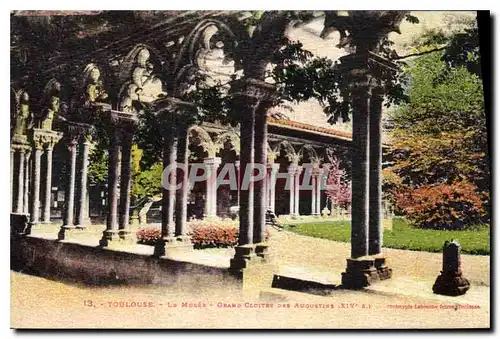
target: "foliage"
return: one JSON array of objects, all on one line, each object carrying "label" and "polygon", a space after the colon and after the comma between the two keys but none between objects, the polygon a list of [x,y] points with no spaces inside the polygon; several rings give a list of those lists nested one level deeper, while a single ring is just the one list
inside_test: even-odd
[{"label": "foliage", "polygon": [[416,226],[421,228],[442,229],[462,229],[468,225],[472,225],[483,221],[486,213],[483,204],[484,197],[481,193],[477,192],[476,187],[472,184],[463,181],[450,184],[424,185],[414,188],[404,188],[396,194],[396,210],[401,213]]},{"label": "foliage", "polygon": [[[212,248],[221,247],[223,248],[236,246],[238,242],[238,235],[239,233],[238,222],[233,220],[196,220],[188,222],[188,235],[190,236],[195,249]],[[161,238],[161,230],[157,227],[148,226],[140,229],[137,233],[137,238],[140,243],[152,245]],[[270,235],[268,229],[265,230],[265,241],[269,241]]]},{"label": "foliage", "polygon": [[148,245],[155,245],[158,240],[161,239],[161,229],[153,227],[144,227],[139,229],[136,233],[136,235],[138,243]]},{"label": "foliage", "polygon": [[94,145],[94,147],[91,147],[89,154],[88,179],[91,184],[98,185],[103,185],[107,183],[108,169],[108,161],[107,152],[103,148],[98,145]]},{"label": "foliage", "polygon": [[131,192],[131,196],[135,197],[138,199],[155,196],[161,193],[161,178],[163,170],[162,163],[158,162],[152,166],[148,169],[140,172],[135,175],[133,183]]},{"label": "foliage", "polygon": [[351,182],[347,179],[347,175],[345,170],[340,168],[340,161],[338,158],[330,159],[330,166],[326,183],[327,185],[327,189],[325,193],[335,206],[339,206],[347,210],[351,207],[351,198],[352,194],[351,189]]},{"label": "foliage", "polygon": [[[439,230],[421,229],[415,228],[402,218],[394,218],[392,230],[385,229],[383,235],[384,247],[409,250],[433,252],[442,252],[444,242],[451,239],[455,239],[459,241],[462,247],[462,252],[466,254],[486,255],[490,255],[490,230],[488,225],[475,225],[475,229],[459,230]],[[326,221],[324,222],[317,222],[303,223],[293,227],[287,227],[288,230],[302,235],[349,243],[351,239],[350,221]]]},{"label": "foliage", "polygon": [[[408,81],[406,92],[408,96],[408,102],[393,109],[389,114],[387,126],[389,130],[391,142],[389,153],[391,161],[390,166],[384,170],[384,190],[391,193],[389,197],[397,208],[420,227],[463,227],[465,223],[473,223],[488,216],[489,208],[490,173],[488,153],[487,133],[482,82],[474,67],[466,65],[457,58],[454,62],[449,59],[454,52],[451,46],[457,37],[464,38],[462,33],[446,38],[439,34],[428,33],[424,40],[428,41],[429,45],[420,46],[419,50],[432,50],[433,44],[440,39],[452,41],[445,50],[423,55],[412,61],[405,69],[404,75]],[[415,211],[416,207],[423,214],[419,217]],[[478,36],[471,35],[467,39],[474,40]],[[451,200],[448,194],[454,195]],[[477,57],[474,62],[480,62]]]}]

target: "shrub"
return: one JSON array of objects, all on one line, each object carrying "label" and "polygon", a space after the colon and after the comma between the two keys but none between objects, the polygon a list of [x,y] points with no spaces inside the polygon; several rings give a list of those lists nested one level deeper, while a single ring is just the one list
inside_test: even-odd
[{"label": "shrub", "polygon": [[396,210],[401,213],[414,225],[421,228],[444,229],[462,229],[466,226],[482,222],[486,214],[483,204],[484,197],[476,191],[476,186],[464,181],[449,184],[427,185],[423,185],[417,188],[407,188],[396,193]]},{"label": "shrub", "polygon": [[136,235],[137,239],[140,244],[153,245],[161,238],[161,229],[153,227],[146,227],[139,229],[136,233]]},{"label": "shrub", "polygon": [[[238,238],[239,233],[238,222],[233,220],[195,220],[188,223],[188,234],[190,237],[195,249],[223,247],[222,248],[237,246]],[[161,238],[161,229],[154,227],[145,227],[138,230],[137,235],[138,242],[142,244],[153,245]],[[267,241],[270,236],[269,230],[266,227],[265,240]]]}]

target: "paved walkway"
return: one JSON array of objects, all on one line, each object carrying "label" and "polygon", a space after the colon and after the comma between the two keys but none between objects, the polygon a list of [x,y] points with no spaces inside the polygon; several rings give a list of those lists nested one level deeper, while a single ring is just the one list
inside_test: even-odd
[{"label": "paved walkway", "polygon": [[[259,297],[232,296],[224,286],[213,286],[208,290],[178,292],[166,286],[114,286],[88,287],[63,283],[11,272],[11,325],[15,327],[57,327],[72,328],[76,327],[137,328],[308,328],[434,328],[489,327],[490,301],[489,256],[462,255],[464,274],[473,285],[466,295],[458,297],[447,297],[433,294],[431,287],[441,268],[441,254],[402,250],[384,249],[394,273],[393,279],[377,283],[362,291],[336,290],[325,296],[269,288],[262,291]],[[331,282],[338,283],[350,252],[350,244],[299,235],[290,232],[271,229],[270,245],[279,271],[323,277]],[[189,260],[213,261],[227,265],[235,249],[208,249],[194,252]],[[140,307],[124,308],[108,306],[117,301],[130,302],[153,301],[155,306],[146,308]],[[83,243],[96,244],[102,231],[99,226],[95,226]],[[265,303],[272,304],[271,308],[246,307],[247,303],[254,305]],[[152,246],[137,246],[134,252],[152,251]],[[49,238],[54,235],[46,229],[34,233]],[[226,304],[239,304],[241,308],[222,307]],[[282,304],[290,305],[289,309],[279,308]],[[188,303],[192,306],[181,307],[182,303]],[[89,299],[94,306],[88,306]],[[326,304],[332,308],[325,309]]]}]

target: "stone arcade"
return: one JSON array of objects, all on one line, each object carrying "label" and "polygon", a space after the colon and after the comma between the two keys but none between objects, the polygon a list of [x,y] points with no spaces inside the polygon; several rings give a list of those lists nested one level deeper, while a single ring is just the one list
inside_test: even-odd
[{"label": "stone arcade", "polygon": [[[237,70],[223,46],[236,46],[239,42],[234,30],[238,25],[238,13],[222,11],[207,11],[173,16],[148,30],[148,34],[130,34],[108,45],[89,47],[76,59],[52,58],[37,71],[39,78],[34,81],[31,74],[11,80],[12,85],[11,192],[11,212],[16,215],[29,215],[30,226],[51,222],[53,151],[59,143],[66,170],[63,223],[59,233],[59,241],[85,231],[88,224],[87,164],[96,120],[104,124],[109,141],[106,227],[100,242],[101,247],[131,244],[130,222],[131,146],[139,122],[139,114],[145,105],[152,107],[158,123],[164,130],[163,167],[176,162],[189,166],[189,155],[196,155],[215,174],[223,163],[236,163],[240,183],[253,162],[266,166],[269,186],[260,181],[247,190],[229,191],[230,205],[221,206],[215,182],[207,182],[204,187],[189,187],[187,171],[178,172],[174,179],[182,188],[174,192],[164,189],[162,193],[162,237],[155,248],[155,256],[160,257],[171,251],[190,251],[192,247],[187,232],[189,190],[204,190],[205,201],[204,216],[210,217],[227,214],[231,204],[239,205],[239,239],[230,269],[240,274],[250,266],[266,262],[269,247],[264,240],[266,210],[296,216],[301,214],[320,215],[327,199],[319,186],[329,167],[327,153],[333,153],[343,157],[350,152],[352,165],[352,249],[342,281],[345,288],[362,288],[374,280],[391,278],[391,271],[382,255],[381,194],[381,164],[382,160],[381,111],[385,86],[379,75],[397,71],[396,66],[374,53],[382,38],[396,30],[405,13],[396,11],[358,12],[351,14],[350,26],[346,27],[355,53],[341,58],[343,70],[348,78],[354,110],[352,140],[350,133],[277,117],[273,114],[276,89],[274,85],[263,80],[263,64],[249,71],[231,86],[242,99],[240,130],[212,123],[192,124],[186,118],[197,107],[180,99],[192,89],[195,76],[201,74],[209,85],[219,79],[229,79]],[[306,167],[312,170],[312,192],[300,192],[298,183],[302,180]],[[286,193],[277,177],[284,171],[291,177],[292,188]],[[31,84],[44,82],[45,88],[36,88]],[[285,33],[278,27],[274,32],[281,36]]]}]

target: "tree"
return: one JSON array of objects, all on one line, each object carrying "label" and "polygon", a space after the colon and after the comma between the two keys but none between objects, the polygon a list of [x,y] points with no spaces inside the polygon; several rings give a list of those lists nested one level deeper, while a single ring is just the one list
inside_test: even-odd
[{"label": "tree", "polygon": [[[388,123],[391,139],[391,151],[392,165],[386,171],[386,187],[390,186],[395,205],[402,212],[415,217],[421,212],[424,218],[415,218],[421,226],[434,227],[463,225],[466,217],[468,223],[478,222],[485,217],[481,209],[487,207],[489,203],[490,176],[487,143],[487,134],[482,81],[480,77],[480,57],[475,48],[470,48],[468,59],[463,59],[463,53],[457,55],[456,45],[458,41],[472,41],[477,39],[476,30],[472,27],[443,40],[450,41],[444,49],[420,56],[406,66],[404,75],[408,81],[406,92],[408,103],[399,106],[390,112]],[[435,218],[426,214],[437,213],[438,200],[447,205],[448,195],[442,193],[451,191],[455,199],[447,206],[448,215],[456,215],[456,218]],[[441,197],[432,202],[434,208],[423,208],[416,212],[415,207],[423,203],[419,199],[426,199],[430,204],[429,193]],[[427,45],[419,46],[416,51],[435,50],[438,39],[434,36]],[[469,207],[465,200],[475,198],[473,205],[475,210],[463,213]],[[478,208],[477,200],[482,202]]]}]

